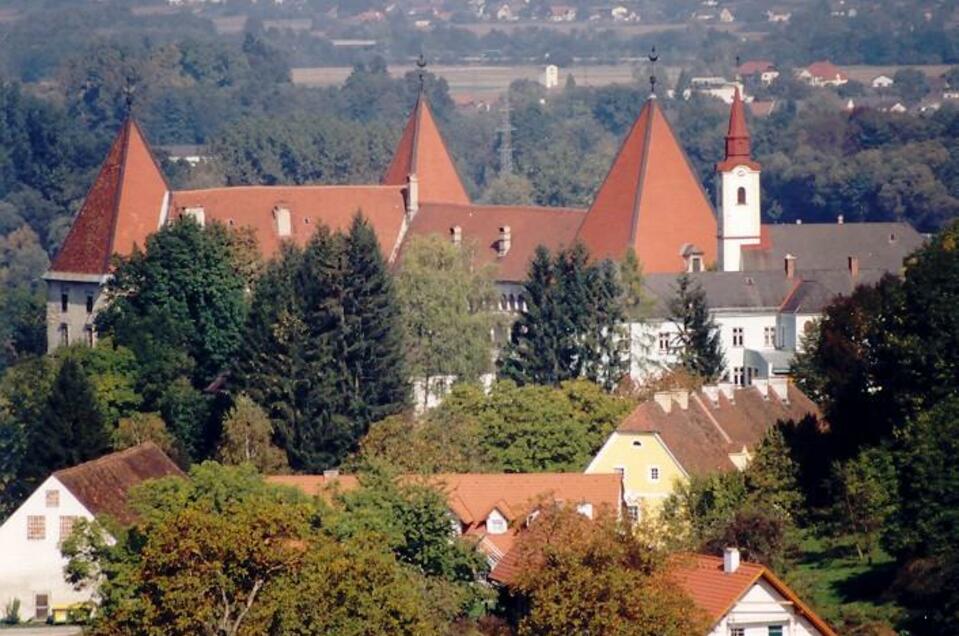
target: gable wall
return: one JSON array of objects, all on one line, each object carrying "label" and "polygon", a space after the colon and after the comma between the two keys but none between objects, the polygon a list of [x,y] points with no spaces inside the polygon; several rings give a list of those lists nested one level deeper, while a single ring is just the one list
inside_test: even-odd
[{"label": "gable wall", "polygon": [[760,579],[752,587],[713,629],[708,636],[728,636],[732,627],[743,627],[745,636],[767,636],[769,625],[783,625],[783,636],[820,636],[820,632],[802,617],[798,616],[789,602],[764,580]]},{"label": "gable wall", "polygon": [[[20,617],[23,621],[35,616],[35,594],[48,594],[50,607],[89,600],[92,595],[88,592],[77,592],[64,581],[63,572],[66,562],[59,550],[61,516],[74,516],[92,519],[93,515],[52,475],[0,526],[0,608],[16,597],[21,601]],[[45,520],[45,538],[41,540],[27,540],[28,516],[43,516]],[[46,494],[48,490],[59,490],[59,505],[55,507],[46,507]]]}]

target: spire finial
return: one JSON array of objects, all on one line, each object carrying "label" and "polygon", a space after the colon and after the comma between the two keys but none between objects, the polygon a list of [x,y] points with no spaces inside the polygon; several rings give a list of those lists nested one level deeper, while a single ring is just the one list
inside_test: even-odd
[{"label": "spire finial", "polygon": [[658,60],[659,56],[656,52],[656,47],[652,46],[651,50],[648,56],[650,63],[650,76],[649,78],[651,90],[651,96],[655,96],[655,87],[656,81],[655,68],[655,64]]},{"label": "spire finial", "polygon": [[427,62],[425,57],[422,51],[416,61],[416,65],[418,69],[419,89],[420,93],[423,93],[424,89],[425,81],[425,70],[427,66]]},{"label": "spire finial", "polygon": [[132,71],[127,73],[122,91],[124,97],[125,113],[126,117],[131,117],[135,99],[135,94],[138,82],[138,78],[135,72]]}]

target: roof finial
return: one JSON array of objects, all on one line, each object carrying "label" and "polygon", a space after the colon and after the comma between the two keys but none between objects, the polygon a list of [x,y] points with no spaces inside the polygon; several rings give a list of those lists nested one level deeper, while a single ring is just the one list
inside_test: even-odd
[{"label": "roof finial", "polygon": [[741,60],[740,55],[737,54],[735,57],[735,70],[734,77],[737,81],[741,81],[741,76],[740,72],[741,64]]},{"label": "roof finial", "polygon": [[131,117],[135,99],[135,94],[138,82],[138,78],[135,73],[131,71],[126,76],[124,85],[122,91],[124,98],[125,110],[125,114],[127,118]]},{"label": "roof finial", "polygon": [[416,62],[416,65],[418,69],[419,91],[421,94],[424,92],[425,78],[425,70],[427,66],[427,62],[423,53],[421,52]]},{"label": "roof finial", "polygon": [[654,45],[652,47],[648,57],[651,67],[649,80],[651,89],[651,97],[655,97],[655,86],[656,82],[655,65],[659,58]]}]

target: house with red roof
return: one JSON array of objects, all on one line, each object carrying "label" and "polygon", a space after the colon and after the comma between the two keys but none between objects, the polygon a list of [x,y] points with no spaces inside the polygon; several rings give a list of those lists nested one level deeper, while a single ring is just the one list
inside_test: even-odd
[{"label": "house with red roof", "polygon": [[812,86],[820,87],[829,86],[838,86],[848,83],[848,75],[838,67],[827,60],[825,61],[817,61],[805,68],[799,70],[797,74],[798,78],[806,82]]},{"label": "house with red roof", "polygon": [[770,570],[761,564],[742,561],[739,549],[727,548],[722,557],[691,555],[677,559],[671,570],[671,575],[697,606],[706,612],[712,623],[708,636],[837,636],[836,632],[785,583]]},{"label": "house with red roof", "polygon": [[91,601],[92,590],[77,590],[63,578],[66,562],[59,549],[79,519],[91,520],[105,515],[122,524],[133,523],[136,515],[129,505],[128,497],[131,489],[147,480],[171,476],[184,476],[183,472],[151,441],[141,445],[104,456],[98,459],[53,472],[0,526],[0,605],[5,607],[14,599],[20,599],[20,619],[43,622],[56,611],[62,611],[67,605]]},{"label": "house with red roof", "polygon": [[[517,565],[514,557],[509,557],[517,538],[543,505],[562,505],[575,506],[577,511],[591,519],[604,511],[618,516],[622,508],[622,480],[617,474],[547,473],[447,473],[431,475],[403,475],[401,481],[428,484],[446,493],[451,518],[458,534],[476,540],[478,548],[487,556],[493,580],[507,580]],[[310,495],[329,497],[336,492],[347,492],[361,485],[355,476],[340,475],[334,470],[322,475],[278,475],[266,477],[268,482],[297,488]]]}]

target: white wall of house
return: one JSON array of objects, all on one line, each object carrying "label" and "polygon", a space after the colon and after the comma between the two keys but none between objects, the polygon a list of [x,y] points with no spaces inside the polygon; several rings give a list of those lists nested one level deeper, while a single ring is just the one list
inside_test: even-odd
[{"label": "white wall of house", "polygon": [[92,594],[88,591],[78,592],[64,580],[65,561],[60,552],[61,530],[67,532],[72,519],[79,518],[92,519],[93,515],[52,475],[0,526],[0,608],[16,597],[21,603],[20,616],[22,620],[37,618],[37,595],[45,595],[49,607],[90,600]]},{"label": "white wall of house", "polygon": [[47,278],[47,299],[46,318],[48,351],[50,352],[65,344],[79,343],[92,344],[96,338],[93,322],[98,312],[103,308],[105,301],[103,290],[102,277],[96,276],[59,274],[57,279]]},{"label": "white wall of house", "polygon": [[[771,585],[761,578],[749,590],[710,632],[709,636],[729,636],[734,633],[744,636],[771,636],[770,627],[782,626],[782,636],[817,636],[821,634],[812,624],[797,614],[792,604],[775,590]],[[735,627],[743,632],[734,631]]]}]

